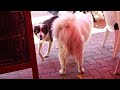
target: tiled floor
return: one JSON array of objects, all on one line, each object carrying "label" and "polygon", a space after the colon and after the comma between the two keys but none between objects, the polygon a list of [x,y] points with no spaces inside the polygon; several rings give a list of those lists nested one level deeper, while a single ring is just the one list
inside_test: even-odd
[{"label": "tiled floor", "polygon": [[[41,60],[38,54],[37,49],[38,51],[37,42],[35,45],[36,49],[37,63],[38,61],[39,78],[42,79],[120,79],[120,75],[115,75],[113,74],[116,66],[117,62],[119,59],[120,54],[119,53],[117,58],[113,60],[112,57],[113,48],[114,38],[114,33],[110,33],[110,36],[109,36],[104,48],[101,45],[103,40],[104,32],[103,27],[104,29],[105,23],[101,21],[101,22],[98,23],[98,21],[96,24],[99,24],[99,29],[96,29],[96,25],[95,24],[95,28],[93,30],[94,32],[97,31],[100,33],[93,33],[89,41],[86,43],[84,55],[84,63],[85,73],[81,74],[78,74],[77,70],[77,66],[73,59],[71,58],[68,63],[67,66],[67,75],[61,76],[58,72],[60,68],[60,66],[58,58],[58,49],[55,48],[56,44],[56,42],[54,42],[54,44],[51,50],[50,55],[48,58],[45,58],[44,62],[41,62]],[[32,79],[32,70],[30,67],[29,69],[21,70],[9,73],[3,74],[0,75],[0,79]],[[46,51],[47,43],[45,43],[43,47],[43,55]],[[120,69],[117,71],[120,72]]]}]

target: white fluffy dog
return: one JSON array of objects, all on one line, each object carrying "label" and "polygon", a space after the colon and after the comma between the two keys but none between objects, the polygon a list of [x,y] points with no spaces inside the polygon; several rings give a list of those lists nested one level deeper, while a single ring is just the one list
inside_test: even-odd
[{"label": "white fluffy dog", "polygon": [[71,13],[67,13],[62,15],[54,21],[52,26],[53,32],[53,34],[56,38],[58,42],[59,54],[59,59],[61,67],[61,69],[59,71],[60,74],[66,74],[66,64],[69,57],[70,56],[72,56],[75,60],[78,65],[78,71],[79,73],[83,73],[84,72],[83,65],[83,61],[84,45],[85,43],[88,39],[90,35],[92,27],[93,27],[93,21],[91,13],[84,14],[81,12],[79,13],[74,13],[76,14]]}]

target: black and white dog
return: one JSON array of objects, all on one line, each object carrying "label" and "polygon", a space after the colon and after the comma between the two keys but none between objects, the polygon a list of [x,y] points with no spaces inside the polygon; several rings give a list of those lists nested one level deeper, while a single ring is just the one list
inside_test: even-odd
[{"label": "black and white dog", "polygon": [[[44,60],[44,58],[49,56],[49,55],[51,48],[53,40],[52,32],[51,27],[53,21],[57,18],[58,18],[58,15],[56,15],[46,20],[41,24],[35,25],[34,28],[34,33],[39,39],[40,40],[39,45],[39,54],[42,60],[43,62]],[[49,46],[47,51],[45,55],[43,56],[41,52],[42,44],[43,46],[44,41],[45,41],[49,42]]]}]

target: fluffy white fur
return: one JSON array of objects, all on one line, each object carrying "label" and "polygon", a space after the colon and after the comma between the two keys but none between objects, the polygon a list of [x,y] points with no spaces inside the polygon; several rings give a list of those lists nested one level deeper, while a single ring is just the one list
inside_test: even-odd
[{"label": "fluffy white fur", "polygon": [[83,61],[84,45],[85,43],[88,39],[90,35],[92,27],[93,27],[93,22],[92,15],[89,13],[85,14],[81,13],[77,13],[73,14],[71,13],[67,13],[63,15],[62,15],[54,21],[52,26],[53,34],[56,38],[58,42],[59,52],[59,59],[61,67],[60,71],[58,72],[61,74],[66,74],[66,64],[69,57],[71,55],[75,60],[78,65],[78,72],[80,73],[84,72],[83,65]]}]

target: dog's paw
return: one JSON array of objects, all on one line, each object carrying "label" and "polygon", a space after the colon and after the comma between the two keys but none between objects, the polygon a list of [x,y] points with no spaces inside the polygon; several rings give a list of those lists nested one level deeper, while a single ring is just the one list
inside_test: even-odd
[{"label": "dog's paw", "polygon": [[41,60],[44,61],[44,58],[42,56]]},{"label": "dog's paw", "polygon": [[44,55],[44,58],[46,58],[50,55]]},{"label": "dog's paw", "polygon": [[44,58],[40,52],[39,51],[39,55],[42,61],[44,61]]},{"label": "dog's paw", "polygon": [[45,58],[41,57],[42,62],[45,60],[43,59]]},{"label": "dog's paw", "polygon": [[83,67],[81,70],[79,68],[78,71],[80,73],[84,73],[85,71]]},{"label": "dog's paw", "polygon": [[60,69],[59,72],[61,75],[65,75],[66,73],[64,70]]}]

